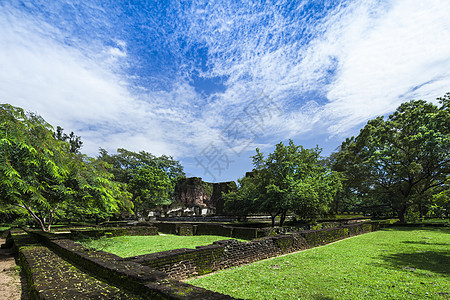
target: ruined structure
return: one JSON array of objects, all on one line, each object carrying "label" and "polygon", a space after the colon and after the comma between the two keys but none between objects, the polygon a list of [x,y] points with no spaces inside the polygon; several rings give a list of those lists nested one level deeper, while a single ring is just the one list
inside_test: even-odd
[{"label": "ruined structure", "polygon": [[228,192],[237,188],[235,181],[228,182],[212,183],[205,182],[199,177],[191,177],[189,178],[183,178],[178,181],[175,187],[175,204],[190,208],[198,207],[200,210],[209,209],[210,212],[214,212],[218,215],[223,214],[224,202],[221,194]]}]

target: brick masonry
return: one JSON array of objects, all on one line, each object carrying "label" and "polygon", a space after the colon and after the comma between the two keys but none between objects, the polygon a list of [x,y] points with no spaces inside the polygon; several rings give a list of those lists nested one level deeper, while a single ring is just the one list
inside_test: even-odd
[{"label": "brick masonry", "polygon": [[314,230],[302,231],[286,235],[280,235],[261,238],[246,242],[242,242],[235,240],[224,240],[215,242],[210,245],[197,247],[196,249],[180,249],[126,258],[126,260],[138,263],[166,273],[172,279],[182,280],[194,276],[210,273],[218,270],[249,263],[264,259],[298,251],[329,243],[352,236],[373,231],[378,229],[377,224],[367,223],[361,223],[359,224],[348,225],[337,228],[330,228],[319,230]]}]

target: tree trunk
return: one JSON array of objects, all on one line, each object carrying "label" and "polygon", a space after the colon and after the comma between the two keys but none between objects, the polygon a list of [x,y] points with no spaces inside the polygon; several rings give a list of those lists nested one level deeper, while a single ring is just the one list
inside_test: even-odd
[{"label": "tree trunk", "polygon": [[52,210],[50,210],[50,217],[48,222],[47,231],[50,232],[51,230],[51,226],[53,222],[54,218],[54,211]]},{"label": "tree trunk", "polygon": [[275,227],[275,221],[276,215],[271,215],[271,219],[272,227]]},{"label": "tree trunk", "polygon": [[424,216],[424,207],[421,202],[420,204],[419,202],[418,209],[419,207],[419,212],[420,220],[422,220]]},{"label": "tree trunk", "polygon": [[286,213],[288,212],[282,212],[280,216],[280,227],[282,227],[286,218]]},{"label": "tree trunk", "polygon": [[396,210],[397,211],[397,215],[400,221],[400,223],[404,224],[406,223],[405,216],[406,208],[401,208]]},{"label": "tree trunk", "polygon": [[48,227],[48,230],[47,229],[45,226],[45,220],[43,220],[37,216],[29,206],[23,204],[21,205],[17,205],[20,207],[26,209],[31,216],[35,222],[41,229],[41,230],[45,232],[51,230],[50,229],[50,223]]}]

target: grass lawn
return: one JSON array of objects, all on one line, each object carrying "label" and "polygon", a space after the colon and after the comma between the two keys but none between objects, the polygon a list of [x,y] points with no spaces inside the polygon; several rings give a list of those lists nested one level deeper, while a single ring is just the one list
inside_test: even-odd
[{"label": "grass lawn", "polygon": [[450,225],[450,220],[449,218],[443,219],[437,218],[433,218],[435,219],[426,219],[422,222],[426,224],[427,223],[442,223],[443,225],[445,224]]},{"label": "grass lawn", "polygon": [[187,281],[191,284],[240,298],[249,299],[415,299],[450,299],[450,228],[421,228],[397,227],[358,236],[325,246],[218,272],[214,274]]},{"label": "grass lawn", "polygon": [[83,240],[79,241],[83,246],[93,248],[115,254],[121,257],[127,257],[152,253],[176,249],[185,248],[193,249],[197,246],[209,245],[215,241],[230,239],[226,237],[206,235],[202,236],[186,236],[168,235],[142,236],[125,236],[106,238]]}]

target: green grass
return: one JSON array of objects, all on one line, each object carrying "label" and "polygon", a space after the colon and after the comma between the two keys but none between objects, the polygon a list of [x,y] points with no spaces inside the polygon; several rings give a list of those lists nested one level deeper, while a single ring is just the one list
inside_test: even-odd
[{"label": "green grass", "polygon": [[240,298],[249,299],[415,299],[450,299],[450,293],[450,228],[391,228],[362,235],[321,247],[240,267],[221,271],[205,277],[189,280],[188,283]]},{"label": "green grass", "polygon": [[432,219],[427,219],[423,220],[422,224],[423,222],[424,224],[431,223],[435,223],[433,224],[439,223],[450,225],[450,220],[449,218],[443,219],[438,218],[434,218]]},{"label": "green grass", "polygon": [[202,236],[180,236],[166,234],[168,235],[144,236],[124,236],[116,237],[84,240],[78,241],[86,247],[104,251],[115,254],[121,257],[127,257],[152,253],[176,249],[185,248],[193,249],[197,246],[209,245],[215,241],[230,239],[226,237],[206,235]]}]

